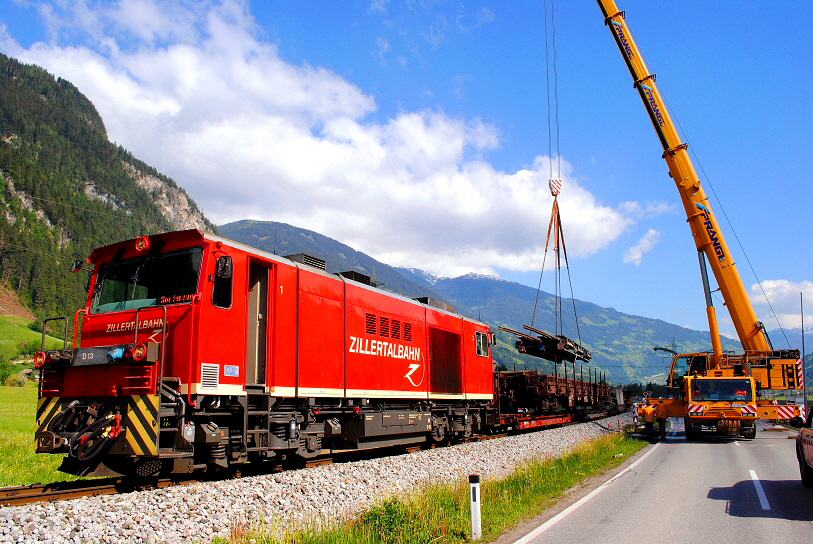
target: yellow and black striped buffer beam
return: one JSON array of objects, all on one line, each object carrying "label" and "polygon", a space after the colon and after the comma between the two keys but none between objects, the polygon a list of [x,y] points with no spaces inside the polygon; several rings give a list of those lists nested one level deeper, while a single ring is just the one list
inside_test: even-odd
[{"label": "yellow and black striped buffer beam", "polygon": [[37,435],[47,430],[48,425],[55,416],[61,412],[64,406],[65,402],[58,397],[42,397],[38,399],[38,403],[36,415],[37,425]]},{"label": "yellow and black striped buffer beam", "polygon": [[132,454],[153,456],[157,455],[158,429],[158,417],[159,395],[135,395],[128,398],[127,411],[123,423],[126,444],[125,448],[126,452]]}]

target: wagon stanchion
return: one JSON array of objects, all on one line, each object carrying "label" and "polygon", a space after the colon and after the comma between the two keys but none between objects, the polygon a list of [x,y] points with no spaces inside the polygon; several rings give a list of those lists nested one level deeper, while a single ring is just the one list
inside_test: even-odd
[{"label": "wagon stanchion", "polygon": [[471,528],[472,540],[476,540],[480,539],[482,535],[481,524],[481,508],[480,485],[480,478],[479,474],[469,475],[469,482],[470,492],[469,496],[470,500],[470,506]]}]

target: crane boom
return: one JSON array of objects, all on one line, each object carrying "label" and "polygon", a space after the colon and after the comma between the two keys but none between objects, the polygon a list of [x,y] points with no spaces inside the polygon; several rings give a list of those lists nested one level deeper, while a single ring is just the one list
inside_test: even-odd
[{"label": "crane boom", "polygon": [[[650,73],[624,20],[624,12],[618,9],[614,0],[597,0],[620,51],[624,59],[664,150],[663,157],[667,162],[670,174],[678,189],[697,249],[704,253],[720,290],[743,347],[747,351],[767,351],[772,349],[761,324],[757,318],[741,279],[687,150],[688,144],[682,142],[657,87],[655,74]],[[715,359],[719,360],[721,349],[715,312],[707,295],[707,310]]]}]

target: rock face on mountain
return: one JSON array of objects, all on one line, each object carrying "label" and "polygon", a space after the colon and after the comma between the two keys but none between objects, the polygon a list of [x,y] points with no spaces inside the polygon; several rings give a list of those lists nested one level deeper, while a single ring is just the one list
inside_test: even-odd
[{"label": "rock face on mountain", "polygon": [[164,217],[172,226],[176,230],[196,229],[210,232],[214,230],[212,225],[198,209],[193,200],[180,188],[165,181],[154,175],[144,173],[131,164],[123,162],[123,167],[128,176],[140,187],[152,195],[155,204],[159,209]]},{"label": "rock face on mountain", "polygon": [[0,284],[11,288],[38,316],[71,313],[83,303],[84,281],[67,271],[68,264],[76,259],[84,259],[95,247],[146,234],[171,230],[194,229],[216,232],[216,227],[203,215],[189,195],[171,179],[138,159],[125,149],[109,141],[104,124],[93,104],[67,80],[55,77],[37,66],[23,64],[0,53]]}]

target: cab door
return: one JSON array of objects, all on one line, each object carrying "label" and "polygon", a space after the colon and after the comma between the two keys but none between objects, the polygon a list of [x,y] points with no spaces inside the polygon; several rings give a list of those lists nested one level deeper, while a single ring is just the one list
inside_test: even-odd
[{"label": "cab door", "polygon": [[268,317],[268,285],[270,268],[260,263],[251,263],[249,269],[247,317],[246,376],[246,384],[264,384],[266,377],[265,372],[267,360]]}]

